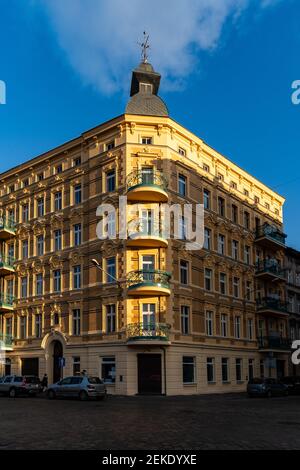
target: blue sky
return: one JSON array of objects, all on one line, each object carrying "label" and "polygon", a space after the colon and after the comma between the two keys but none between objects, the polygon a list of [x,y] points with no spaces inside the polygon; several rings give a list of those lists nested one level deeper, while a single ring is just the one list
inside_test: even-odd
[{"label": "blue sky", "polygon": [[139,50],[136,43],[145,28],[151,35],[151,62],[163,75],[161,95],[167,103],[172,117],[226,156],[287,198],[285,209],[285,229],[288,234],[288,244],[300,250],[299,231],[300,227],[298,189],[300,182],[300,106],[291,104],[292,82],[300,78],[299,52],[300,48],[300,2],[295,0],[166,0],[162,2],[153,0],[151,12],[144,14],[149,3],[144,0],[132,0],[129,7],[121,0],[0,0],[0,79],[7,83],[7,105],[0,105],[0,172],[50,149],[123,112],[129,92],[130,72],[139,62]]}]

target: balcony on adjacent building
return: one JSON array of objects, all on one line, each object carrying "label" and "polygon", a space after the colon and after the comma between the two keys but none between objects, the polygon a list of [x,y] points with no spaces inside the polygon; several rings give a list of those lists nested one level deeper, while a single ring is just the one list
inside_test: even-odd
[{"label": "balcony on adjacent building", "polygon": [[276,250],[280,248],[285,248],[285,243],[286,235],[275,226],[266,223],[262,226],[257,228],[255,235],[255,242],[266,248],[274,249]]},{"label": "balcony on adjacent building", "polygon": [[168,186],[167,180],[162,171],[157,170],[150,168],[144,168],[146,169],[137,170],[133,171],[127,178],[127,200],[135,202],[167,202],[168,200],[167,188]]},{"label": "balcony on adjacent building", "polygon": [[269,351],[291,351],[291,342],[290,338],[284,338],[280,334],[276,335],[273,335],[258,337],[258,345],[260,350]]},{"label": "balcony on adjacent building", "polygon": [[13,273],[15,271],[14,267],[15,259],[11,256],[7,255],[3,255],[0,251],[0,275],[5,275]]},{"label": "balcony on adjacent building", "polygon": [[0,240],[5,240],[10,238],[16,234],[16,225],[15,221],[7,217],[0,216]]},{"label": "balcony on adjacent building", "polygon": [[170,274],[164,271],[156,270],[139,270],[128,273],[127,277],[127,281],[128,295],[136,295],[157,296],[161,296],[170,295],[170,286],[169,282],[170,278]]},{"label": "balcony on adjacent building", "polygon": [[163,323],[158,323],[136,323],[128,324],[126,328],[126,336],[128,345],[141,345],[141,343],[144,345],[166,345],[170,344],[169,339],[170,325]]},{"label": "balcony on adjacent building", "polygon": [[128,234],[127,245],[130,246],[142,247],[157,248],[166,248],[168,245],[168,241],[165,237],[162,228],[161,224],[157,219],[157,221],[149,219],[135,219],[128,223]]},{"label": "balcony on adjacent building", "polygon": [[276,259],[265,259],[256,263],[256,277],[262,280],[269,281],[281,280],[285,280],[284,273],[284,271]]},{"label": "balcony on adjacent building", "polygon": [[14,296],[13,296],[9,294],[1,293],[0,296],[0,313],[3,313],[12,311],[13,309]]},{"label": "balcony on adjacent building", "polygon": [[1,333],[0,334],[0,354],[2,350],[6,351],[10,351],[13,350],[13,336]]},{"label": "balcony on adjacent building", "polygon": [[287,305],[287,303],[280,300],[281,299],[270,297],[266,297],[261,299],[257,299],[256,304],[257,302],[257,311],[259,314],[280,316],[284,315],[288,316],[289,315]]}]

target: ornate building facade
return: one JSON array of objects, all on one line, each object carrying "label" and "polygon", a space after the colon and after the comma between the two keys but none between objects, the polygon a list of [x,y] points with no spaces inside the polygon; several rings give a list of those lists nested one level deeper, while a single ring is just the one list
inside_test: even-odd
[{"label": "ornate building facade", "polygon": [[[5,373],[48,374],[50,383],[83,369],[104,379],[110,393],[125,394],[147,393],[184,394],[243,391],[250,376],[274,376],[287,373],[290,350],[288,339],[288,315],[285,300],[285,279],[282,273],[285,248],[282,213],[284,199],[212,148],[201,139],[170,118],[167,107],[158,95],[160,75],[145,61],[133,72],[130,99],[124,114],[84,133],[79,137],[0,175],[1,302],[0,307],[0,329],[6,352]],[[205,213],[204,246],[201,250],[187,251],[184,239],[166,239],[162,229],[165,222],[156,210],[162,204],[203,204]],[[132,238],[99,240],[96,232],[99,219],[97,208],[102,204],[110,204],[119,210],[119,197],[127,195],[128,209],[134,204],[134,231]],[[116,217],[109,221],[108,231],[122,230]]]}]

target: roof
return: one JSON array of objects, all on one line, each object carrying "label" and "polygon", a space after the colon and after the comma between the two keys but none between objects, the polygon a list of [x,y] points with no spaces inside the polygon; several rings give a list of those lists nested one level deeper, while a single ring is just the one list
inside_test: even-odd
[{"label": "roof", "polygon": [[162,99],[158,96],[154,94],[150,94],[139,92],[131,97],[126,107],[125,114],[143,115],[156,116],[168,117],[169,115],[168,109],[166,105]]}]

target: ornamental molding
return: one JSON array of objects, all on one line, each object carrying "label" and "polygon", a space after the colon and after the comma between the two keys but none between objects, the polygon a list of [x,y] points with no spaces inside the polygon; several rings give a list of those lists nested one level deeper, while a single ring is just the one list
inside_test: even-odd
[{"label": "ornamental molding", "polygon": [[63,261],[59,256],[55,255],[52,255],[49,260],[49,264],[52,270],[53,269],[58,268],[62,268],[63,262]]},{"label": "ornamental molding", "polygon": [[52,229],[61,228],[63,224],[63,214],[55,214],[57,215],[53,215],[50,220],[50,224]]}]

